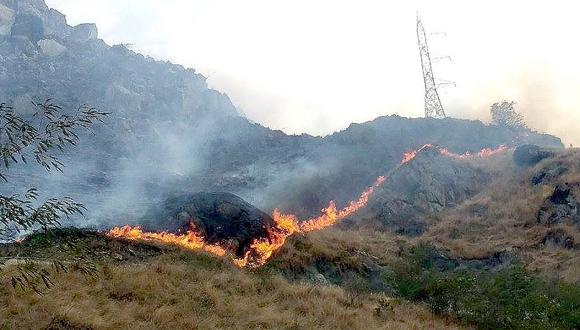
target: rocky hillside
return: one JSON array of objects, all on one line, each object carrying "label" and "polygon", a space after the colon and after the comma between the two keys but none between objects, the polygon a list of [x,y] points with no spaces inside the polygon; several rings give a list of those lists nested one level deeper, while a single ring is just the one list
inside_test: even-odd
[{"label": "rocky hillside", "polygon": [[122,45],[108,45],[98,38],[98,29],[94,24],[68,25],[64,15],[46,5],[43,0],[0,0],[0,100],[13,105],[16,111],[26,116],[32,113],[31,101],[51,98],[72,112],[84,103],[112,113],[105,123],[83,139],[83,143],[65,155],[67,165],[64,175],[48,175],[40,169],[18,168],[9,174],[10,184],[2,188],[19,191],[30,185],[38,187],[45,196],[70,195],[87,204],[90,210],[89,218],[82,220],[84,225],[138,221],[152,207],[157,207],[168,195],[207,191],[233,192],[266,211],[276,208],[306,217],[315,214],[333,198],[340,204],[354,198],[378,176],[386,173],[398,164],[403,153],[429,143],[445,146],[458,153],[478,151],[482,148],[527,143],[562,147],[558,138],[527,131],[516,131],[485,125],[480,122],[455,119],[408,119],[395,116],[379,118],[371,122],[353,125],[328,137],[292,136],[260,126],[239,115],[229,98],[222,93],[208,88],[206,78],[191,69],[143,56]]},{"label": "rocky hillside", "polygon": [[496,174],[490,185],[454,208],[450,208],[436,215],[434,225],[425,233],[425,237],[451,252],[453,255],[465,258],[482,258],[502,253],[514,254],[531,270],[540,272],[574,283],[580,282],[580,212],[580,153],[575,149],[557,152],[534,148],[534,154],[541,157],[528,157],[522,158],[522,154],[530,154],[516,149],[514,162],[496,166]]},{"label": "rocky hillside", "polygon": [[446,209],[452,208],[483,190],[493,180],[490,172],[476,166],[469,161],[444,156],[437,147],[427,147],[420,151],[413,160],[390,173],[384,185],[379,188],[371,198],[368,205],[344,225],[348,226],[370,228],[376,230],[387,230],[406,235],[418,235],[423,233],[428,226],[434,215]]}]

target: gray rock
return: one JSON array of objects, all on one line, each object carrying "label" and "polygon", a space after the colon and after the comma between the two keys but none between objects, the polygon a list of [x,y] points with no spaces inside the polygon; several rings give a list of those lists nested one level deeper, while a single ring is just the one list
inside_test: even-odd
[{"label": "gray rock", "polygon": [[66,22],[66,16],[54,9],[50,9],[43,17],[43,22],[45,31],[45,35],[56,36],[63,39],[67,37],[70,33],[72,29]]},{"label": "gray rock", "polygon": [[43,54],[49,57],[55,57],[59,56],[64,53],[67,49],[67,48],[58,42],[52,39],[43,39],[38,42],[38,45],[40,49]]},{"label": "gray rock", "polygon": [[74,42],[83,43],[87,42],[91,40],[96,40],[98,37],[98,30],[96,24],[90,23],[83,23],[85,24],[80,24],[72,28],[72,30],[70,34],[69,39]]},{"label": "gray rock", "polygon": [[10,36],[15,19],[15,11],[5,6],[0,4],[0,36]]},{"label": "gray rock", "polygon": [[548,183],[558,178],[569,170],[569,169],[562,164],[554,164],[550,166],[542,169],[532,177],[532,184],[537,185],[541,184]]},{"label": "gray rock", "polygon": [[528,144],[517,147],[514,152],[513,157],[514,161],[517,165],[526,167],[533,166],[537,164],[541,161],[547,158],[553,157],[555,154],[554,152],[546,148],[535,145]]},{"label": "gray rock", "polygon": [[560,224],[566,222],[578,225],[580,225],[580,184],[570,184],[566,183],[566,184],[556,186],[552,195],[546,199],[539,211],[537,217],[539,223],[550,225]]},{"label": "gray rock", "polygon": [[239,256],[243,255],[254,240],[269,237],[268,228],[273,226],[273,219],[268,215],[235,195],[227,193],[193,193],[167,199],[162,205],[155,208],[144,223],[144,228],[148,230],[176,232],[187,231],[192,223],[209,243],[231,243],[232,250]]},{"label": "gray rock", "polygon": [[313,274],[312,279],[313,282],[320,285],[328,285],[329,283],[325,276],[319,273],[315,273],[317,274]]},{"label": "gray rock", "polygon": [[42,20],[39,16],[28,14],[18,14],[12,27],[11,34],[14,37],[23,37],[28,38],[31,42],[35,43],[39,41],[44,35],[44,28]]},{"label": "gray rock", "polygon": [[429,217],[447,208],[452,207],[478,193],[490,180],[490,176],[466,162],[441,155],[437,148],[427,148],[419,153],[413,161],[399,168],[389,176],[384,185],[376,190],[366,208],[362,210],[351,219],[345,221],[347,225],[386,229],[407,235],[419,235],[425,230],[429,222]]}]

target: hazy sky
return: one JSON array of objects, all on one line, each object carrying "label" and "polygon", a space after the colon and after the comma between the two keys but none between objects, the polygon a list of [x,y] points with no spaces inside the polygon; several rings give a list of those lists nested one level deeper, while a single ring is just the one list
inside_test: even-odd
[{"label": "hazy sky", "polygon": [[434,64],[435,75],[441,79],[456,81],[457,87],[440,91],[449,116],[489,120],[489,107],[494,101],[504,99],[515,100],[532,128],[558,135],[567,143],[580,144],[580,48],[578,40],[580,4],[575,1],[475,1],[286,0],[47,0],[48,4],[66,14],[69,24],[97,22],[101,38],[110,43],[132,43],[134,50],[191,67],[208,77],[210,86],[228,94],[236,105],[252,120],[291,133],[325,134],[347,127],[349,123],[370,120],[380,115],[397,114],[414,117],[423,116],[423,85],[416,38],[415,14],[418,9],[428,32],[446,32],[430,35],[432,53],[452,56],[452,62],[444,61]]}]

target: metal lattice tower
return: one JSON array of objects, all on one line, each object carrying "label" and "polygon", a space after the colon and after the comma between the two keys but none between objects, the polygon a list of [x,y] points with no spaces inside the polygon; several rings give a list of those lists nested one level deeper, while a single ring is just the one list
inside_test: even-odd
[{"label": "metal lattice tower", "polygon": [[417,15],[417,34],[424,80],[425,90],[425,117],[444,118],[446,117],[446,115],[439,96],[433,72],[431,57],[429,51],[426,33],[419,15]]}]

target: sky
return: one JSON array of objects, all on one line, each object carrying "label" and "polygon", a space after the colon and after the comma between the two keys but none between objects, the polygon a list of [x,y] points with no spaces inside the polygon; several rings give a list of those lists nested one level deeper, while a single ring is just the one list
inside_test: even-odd
[{"label": "sky", "polygon": [[66,14],[70,25],[88,22],[97,22],[100,37],[110,44],[132,44],[132,49],[158,59],[168,60],[194,69],[206,76],[211,87],[229,95],[235,105],[250,119],[269,127],[294,134],[324,135],[346,128],[351,123],[371,120],[379,116],[395,114],[411,117],[423,117],[424,90],[416,34],[416,13],[419,12],[429,35],[431,53],[434,57],[451,56],[434,63],[436,78],[455,82],[457,86],[442,88],[440,92],[447,114],[452,117],[490,121],[489,106],[503,99],[517,101],[516,109],[523,113],[530,128],[559,136],[568,144],[580,145],[580,69],[578,36],[580,4],[575,1],[502,1],[418,0],[412,1],[352,0],[47,0],[48,5]]}]

